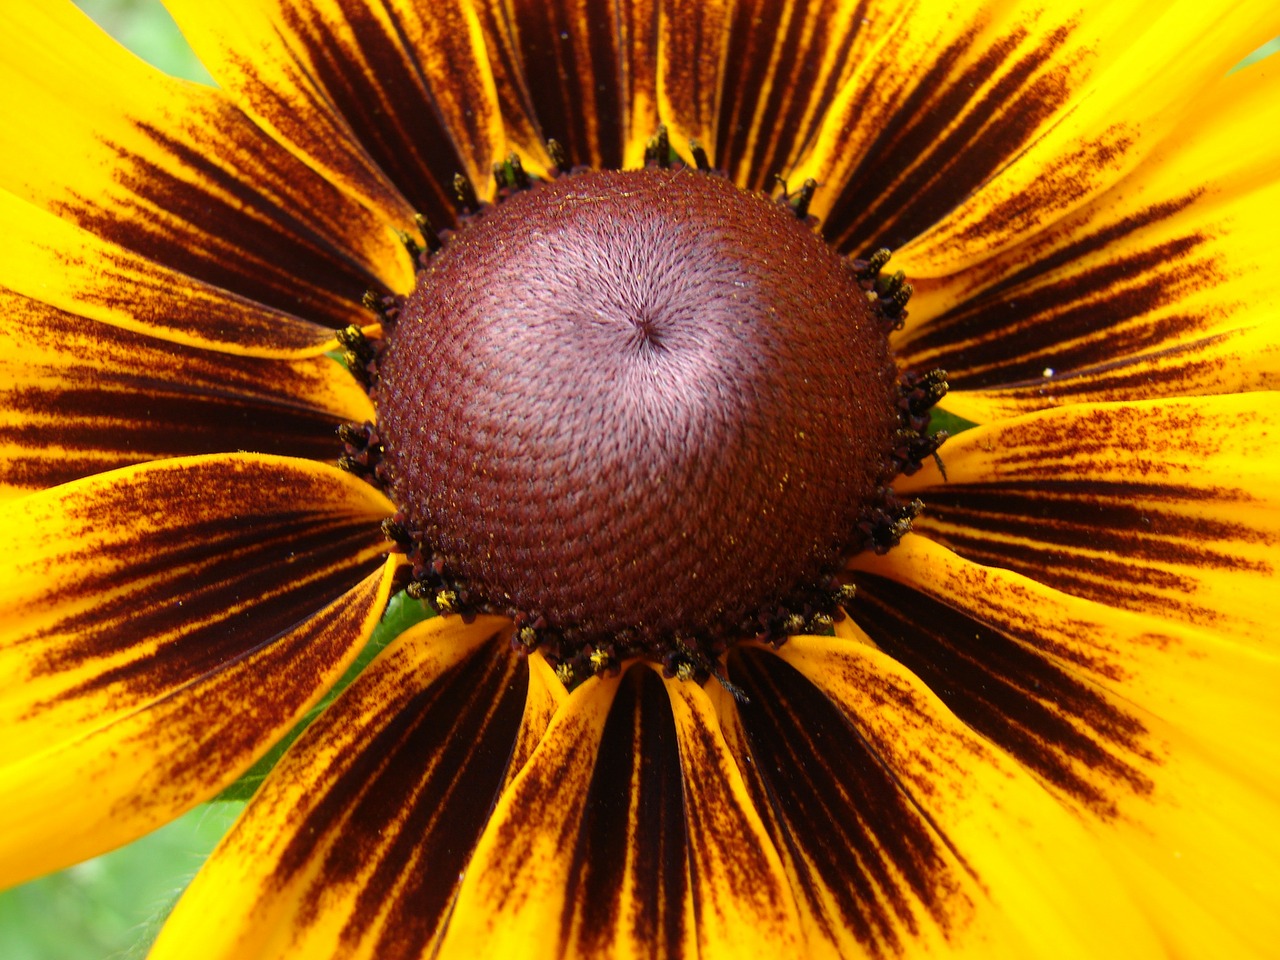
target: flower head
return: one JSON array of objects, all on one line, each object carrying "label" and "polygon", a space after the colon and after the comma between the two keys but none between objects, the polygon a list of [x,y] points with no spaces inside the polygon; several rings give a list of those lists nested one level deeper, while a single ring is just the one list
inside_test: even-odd
[{"label": "flower head", "polygon": [[[628,2],[520,0],[168,0],[219,89],[172,81],[132,60],[61,3],[7,11],[0,254],[4,612],[0,616],[0,794],[16,823],[0,840],[0,878],[12,883],[123,843],[218,793],[294,726],[352,664],[396,590],[439,612],[400,635],[320,716],[275,768],[176,909],[155,956],[881,956],[933,952],[1189,954],[1267,952],[1277,930],[1277,542],[1275,269],[1276,67],[1227,70],[1280,27],[1273,5],[1051,5]],[[934,405],[979,425],[949,440],[929,425]]]}]

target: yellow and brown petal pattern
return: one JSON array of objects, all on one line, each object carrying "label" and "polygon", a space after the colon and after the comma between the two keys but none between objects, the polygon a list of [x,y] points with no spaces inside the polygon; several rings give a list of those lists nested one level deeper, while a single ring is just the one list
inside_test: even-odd
[{"label": "yellow and brown petal pattern", "polygon": [[368,396],[330,356],[338,329],[372,323],[361,294],[408,292],[414,269],[401,235],[458,227],[455,173],[492,199],[492,167],[514,152],[535,176],[552,171],[551,137],[575,164],[638,167],[659,123],[747,189],[816,180],[819,230],[845,256],[891,245],[918,292],[894,345],[903,367],[950,371],[949,411],[979,422],[897,490],[927,504],[911,535],[885,556],[859,555],[848,572],[857,589],[833,635],[737,647],[705,688],[636,662],[567,691],[541,656],[513,652],[509,621],[439,617],[412,628],[385,650],[291,747],[185,896],[155,947],[155,957],[690,956],[1266,956],[1280,940],[1280,652],[1275,645],[1280,528],[1280,351],[1276,335],[1280,66],[1230,67],[1280,30],[1273,2],[1066,3],[844,0],[167,0],[219,89],[162,77],[111,43],[66,1],[1,9],[0,329],[0,797],[12,816],[0,843],[0,879],[12,883],[118,846],[219,792],[304,716],[354,659],[384,608],[397,570],[379,526],[395,505],[336,466],[336,425],[375,418]]},{"label": "yellow and brown petal pattern", "polygon": [[[466,627],[439,617],[409,629],[362,674],[360,682],[328,709],[290,752],[224,842],[165,931],[152,956],[187,957],[197,942],[205,956],[242,958],[329,955],[396,957],[430,954],[455,906],[458,886],[496,798],[524,756],[511,745],[541,736],[562,688],[539,657],[525,659],[510,653],[510,624],[486,617]],[[204,906],[201,889],[220,901],[232,893],[236,903],[212,913]]]},{"label": "yellow and brown petal pattern", "polygon": [[[1274,210],[1280,195],[1273,173],[1280,159],[1275,139],[1256,135],[1277,120],[1272,74],[1280,67],[1265,61],[1254,72],[1242,71],[1202,92],[1188,117],[1131,172],[1089,203],[1042,230],[1034,239],[942,278],[918,280],[911,318],[899,344],[901,358],[919,366],[942,366],[952,375],[948,409],[979,422],[1067,403],[1147,397],[1244,392],[1275,384],[1280,367],[1280,342],[1272,319],[1280,309],[1274,283]],[[925,269],[913,246],[901,252],[907,270]]]},{"label": "yellow and brown petal pattern", "polygon": [[334,431],[341,422],[370,420],[375,415],[368,398],[339,364],[324,356],[291,362],[258,360],[203,350],[156,339],[70,313],[6,290],[0,290],[0,308],[6,320],[0,335],[0,499],[148,460],[243,449],[315,460],[335,459]]},{"label": "yellow and brown petal pattern", "polygon": [[1280,431],[1273,391],[1260,393],[1109,404],[1080,404],[993,423],[961,435],[948,449],[945,480],[935,464],[903,484],[904,490],[926,497],[930,507],[917,529],[968,559],[1016,571],[1068,593],[1155,617],[1210,630],[1274,653],[1280,597],[1274,590],[1280,534],[1280,476],[1275,468],[1275,447]]},{"label": "yellow and brown petal pattern", "polygon": [[[1199,914],[1194,923],[1160,924],[1162,936],[1182,955],[1201,955],[1215,943],[1236,945],[1228,952],[1266,955],[1276,934],[1273,878],[1280,856],[1274,832],[1255,825],[1274,822],[1280,787],[1276,691],[1280,686],[1280,660],[1275,653],[1182,623],[1122,610],[1052,589],[1018,573],[972,563],[924,537],[913,537],[900,552],[857,576],[863,602],[849,632],[910,669],[967,725],[1012,755],[1065,807],[1076,810],[1146,910],[1159,919],[1172,903]],[[908,612],[894,605],[905,593],[914,605]],[[1246,927],[1237,923],[1241,912],[1256,918]]]},{"label": "yellow and brown petal pattern", "polygon": [[275,740],[280,738],[343,672],[372,630],[387,598],[394,563],[387,560],[377,523],[391,511],[381,495],[333,467],[305,460],[262,455],[225,454],[160,460],[97,475],[9,501],[0,511],[7,546],[5,577],[0,590],[0,666],[6,679],[0,709],[5,736],[0,752],[0,794],[9,810],[22,811],[0,841],[0,874],[7,884],[78,861],[158,826],[234,781]]}]

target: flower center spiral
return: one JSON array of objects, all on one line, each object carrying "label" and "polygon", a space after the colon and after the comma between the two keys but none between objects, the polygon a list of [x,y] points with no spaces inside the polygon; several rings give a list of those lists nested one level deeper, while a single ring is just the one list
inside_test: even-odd
[{"label": "flower center spiral", "polygon": [[836,574],[849,554],[867,545],[867,515],[882,506],[901,424],[901,390],[887,344],[887,328],[854,269],[787,208],[708,174],[651,168],[642,171],[577,173],[516,193],[468,223],[426,262],[380,356],[375,394],[386,484],[418,552],[415,574],[435,585],[426,595],[448,610],[501,613],[516,618],[526,642],[547,649],[554,661],[603,664],[639,654],[671,664],[710,662],[735,639],[794,632],[830,604]]}]

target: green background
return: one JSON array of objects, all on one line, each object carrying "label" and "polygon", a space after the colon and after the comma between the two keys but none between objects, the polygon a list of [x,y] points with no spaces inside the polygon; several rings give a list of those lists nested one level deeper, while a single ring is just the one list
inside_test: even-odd
[{"label": "green background", "polygon": [[[208,804],[124,848],[0,894],[0,957],[4,960],[123,960],[143,956],[165,916],[190,878],[244,805],[238,798]],[[77,4],[122,42],[145,59],[171,74],[203,82],[211,80],[157,0],[77,0]],[[362,661],[417,616],[397,608],[388,618],[397,621],[381,631]],[[1249,58],[1248,63],[1280,49],[1278,39]],[[262,774],[258,770],[246,783],[255,784]]]}]

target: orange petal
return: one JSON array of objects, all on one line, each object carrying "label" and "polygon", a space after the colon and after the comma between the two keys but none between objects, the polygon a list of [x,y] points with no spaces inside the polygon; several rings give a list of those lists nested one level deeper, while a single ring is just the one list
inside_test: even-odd
[{"label": "orange petal", "polygon": [[437,228],[455,224],[454,173],[464,173],[482,193],[491,185],[491,162],[504,156],[504,132],[480,22],[469,2],[435,0],[429,5],[398,0],[375,5],[342,3],[337,0],[270,0],[169,0],[168,7],[207,66],[240,107],[260,125],[336,183],[383,209],[405,212],[405,200]]},{"label": "orange petal", "polygon": [[[696,139],[710,155],[717,149],[717,136],[726,84],[730,77],[727,59],[735,10],[731,0],[664,0],[657,4],[657,50],[633,47],[633,55],[656,57],[656,82],[659,114],[669,130],[673,147],[688,158],[687,143]],[[719,153],[711,157],[714,166],[727,170]]]},{"label": "orange petal", "polygon": [[513,52],[542,136],[555,139],[564,146],[570,163],[602,168],[636,166],[643,161],[644,145],[657,127],[656,86],[657,4],[651,0],[632,3],[598,0],[481,0],[478,6],[505,10],[508,39],[490,45]]},{"label": "orange petal", "polygon": [[879,34],[868,26],[893,18],[895,6],[883,0],[815,0],[805,3],[779,3],[774,0],[705,3],[685,2],[663,4],[663,53],[660,66],[660,90],[665,123],[686,137],[697,137],[707,149],[715,167],[726,170],[735,182],[751,189],[771,189],[777,176],[788,178],[791,190],[799,187],[804,177],[791,178],[796,165],[817,133],[838,92],[873,52]]}]

